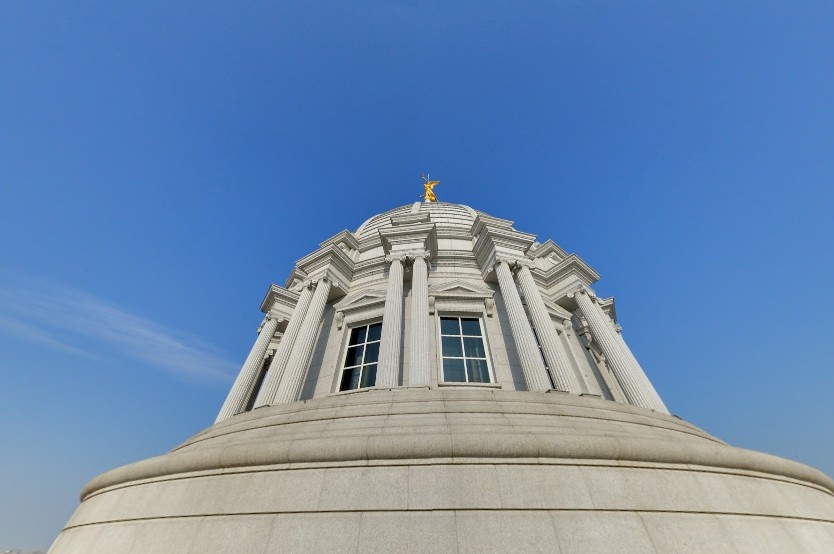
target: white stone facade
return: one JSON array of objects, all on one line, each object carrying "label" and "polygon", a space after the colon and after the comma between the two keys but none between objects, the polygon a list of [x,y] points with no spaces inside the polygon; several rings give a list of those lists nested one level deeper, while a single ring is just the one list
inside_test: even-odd
[{"label": "white stone facade", "polygon": [[403,552],[552,552],[614,553],[834,552],[834,482],[819,471],[785,459],[734,448],[670,414],[620,334],[612,299],[599,299],[590,287],[599,277],[584,261],[548,240],[540,243],[508,222],[455,204],[429,203],[401,207],[369,219],[354,233],[343,231],[297,262],[284,287],[272,285],[260,307],[266,316],[237,380],[212,425],[169,453],[109,471],[86,485],[80,506],[52,547],[52,553]]},{"label": "white stone facade", "polygon": [[[414,203],[368,219],[354,234],[346,230],[321,244],[321,248],[298,262],[284,288],[273,284],[262,306],[269,321],[283,320],[291,340],[275,355],[259,390],[253,384],[266,356],[265,346],[255,349],[263,358],[258,362],[249,359],[218,418],[219,422],[253,407],[325,397],[339,392],[351,328],[381,320],[382,332],[374,387],[429,386],[486,386],[503,390],[556,391],[593,395],[666,413],[667,409],[614,328],[612,299],[600,302],[588,288],[599,276],[577,256],[569,255],[551,241],[539,244],[532,235],[515,230],[510,221],[495,218],[461,205],[442,203]],[[444,375],[439,319],[445,315],[477,319],[481,322],[490,376],[486,383],[458,382]],[[285,299],[293,293],[308,294],[313,282],[323,278],[332,284],[320,318],[308,312],[306,297],[288,318]],[[266,330],[279,333],[277,325],[268,325]],[[292,382],[278,392],[282,380]]]}]

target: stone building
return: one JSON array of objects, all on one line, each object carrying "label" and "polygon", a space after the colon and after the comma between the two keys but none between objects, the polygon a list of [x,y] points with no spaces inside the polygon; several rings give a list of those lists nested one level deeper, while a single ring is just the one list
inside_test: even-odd
[{"label": "stone building", "polygon": [[550,240],[540,242],[511,223],[461,205],[436,202],[404,206],[370,218],[354,232],[342,231],[296,263],[284,286],[272,285],[260,306],[265,316],[254,344],[214,424],[165,455],[117,468],[96,478],[82,491],[82,502],[51,549],[55,553],[468,552],[834,552],[834,482],[817,470],[775,456],[734,448],[670,414],[620,333],[613,299],[599,298],[590,287],[600,278],[589,265]]}]

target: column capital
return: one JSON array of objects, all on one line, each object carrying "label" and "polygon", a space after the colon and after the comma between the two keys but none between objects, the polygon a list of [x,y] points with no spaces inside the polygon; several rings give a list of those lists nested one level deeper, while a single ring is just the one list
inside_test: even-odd
[{"label": "column capital", "polygon": [[591,289],[584,286],[567,294],[566,297],[571,298],[575,298],[579,295],[585,295],[589,297],[592,301],[596,302],[597,298],[596,293]]},{"label": "column capital", "polygon": [[424,250],[422,251],[413,251],[408,253],[407,256],[412,261],[419,258],[425,260],[426,262],[430,261],[432,256],[430,251]]},{"label": "column capital", "polygon": [[404,264],[410,256],[406,253],[392,253],[385,256],[385,261],[389,263],[394,261],[398,261]]}]

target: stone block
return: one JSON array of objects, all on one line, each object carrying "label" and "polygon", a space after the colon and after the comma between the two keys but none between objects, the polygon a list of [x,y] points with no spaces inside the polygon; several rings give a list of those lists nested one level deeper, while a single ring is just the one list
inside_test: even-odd
[{"label": "stone block", "polygon": [[275,516],[271,514],[265,515],[248,514],[240,516],[226,516],[204,517],[199,524],[197,532],[188,552],[192,554],[220,554],[238,552],[244,552],[248,554],[262,554],[266,552],[267,545],[270,537]]},{"label": "stone block", "polygon": [[390,510],[403,510],[407,508],[408,500],[408,466],[392,466],[388,467],[377,466],[373,467],[360,467],[330,468],[326,470],[323,485],[316,509],[323,511]]},{"label": "stone block", "polygon": [[371,512],[362,514],[357,552],[390,554],[396,552],[411,552],[423,554],[456,552],[458,548],[455,524],[455,513],[451,511],[428,511],[426,512]]},{"label": "stone block", "polygon": [[408,510],[443,509],[496,509],[502,506],[497,475],[494,466],[488,465],[432,465],[412,466],[408,468]]},{"label": "stone block", "polygon": [[517,553],[557,553],[561,551],[549,513],[542,511],[473,511],[463,510],[456,513],[456,526],[458,538],[458,552],[462,554],[469,553],[493,553],[500,554],[512,552]]},{"label": "stone block", "polygon": [[502,507],[509,509],[556,509],[560,508],[589,509],[593,507],[591,498],[584,482],[582,471],[577,466],[561,465],[543,465],[507,464],[496,466],[496,474],[501,493]]},{"label": "stone block", "polygon": [[615,554],[666,554],[655,549],[648,532],[639,516],[634,512],[575,511],[551,511],[550,515],[562,553]]},{"label": "stone block", "polygon": [[280,514],[275,517],[266,553],[303,554],[318,552],[337,553],[353,553],[357,552],[361,513],[329,513],[313,514]]}]

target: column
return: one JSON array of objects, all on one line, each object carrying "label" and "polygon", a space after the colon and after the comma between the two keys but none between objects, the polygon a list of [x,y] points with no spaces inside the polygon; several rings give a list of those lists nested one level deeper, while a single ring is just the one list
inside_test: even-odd
[{"label": "column", "polygon": [[311,300],[291,353],[274,399],[273,403],[288,403],[297,401],[300,394],[313,349],[315,345],[331,285],[330,278],[323,277],[318,280]]},{"label": "column", "polygon": [[499,258],[494,267],[497,276],[502,297],[508,313],[511,330],[521,364],[528,390],[535,391],[550,390],[550,383],[532,331],[530,327],[507,261]]},{"label": "column", "polygon": [[256,408],[272,404],[274,399],[298,334],[303,322],[313,294],[310,284],[305,284],[302,290],[290,320],[271,362],[264,382],[258,394],[254,407]]},{"label": "column", "polygon": [[[647,396],[653,399],[654,403],[659,407],[654,408],[657,412],[670,413],[654,387],[620,333],[615,330],[612,321],[611,326],[615,337],[618,344],[630,362],[636,374],[642,381]],[[603,311],[603,315],[610,320]]]},{"label": "column", "polygon": [[277,328],[278,320],[267,315],[257,339],[249,353],[214,423],[225,420],[239,413],[245,409],[248,399],[262,366],[267,348]]},{"label": "column", "polygon": [[429,253],[425,252],[414,255],[412,271],[412,289],[411,322],[410,326],[411,334],[410,357],[410,386],[428,386],[430,382],[429,322],[428,289],[428,263]]},{"label": "column", "polygon": [[576,293],[575,297],[580,311],[587,321],[594,338],[599,344],[606,358],[606,362],[616,377],[629,403],[634,405],[664,413],[669,413],[641,368],[632,361],[624,348],[620,346],[620,341],[607,316],[602,309],[590,296],[585,289]]},{"label": "column", "polygon": [[520,286],[524,295],[547,363],[556,388],[558,390],[580,394],[582,390],[581,386],[562,347],[539,290],[527,265],[521,264],[517,274]]},{"label": "column", "polygon": [[396,387],[398,383],[398,375],[400,364],[403,297],[403,256],[393,255],[385,258],[390,264],[382,326],[378,366],[375,385],[379,387]]}]

